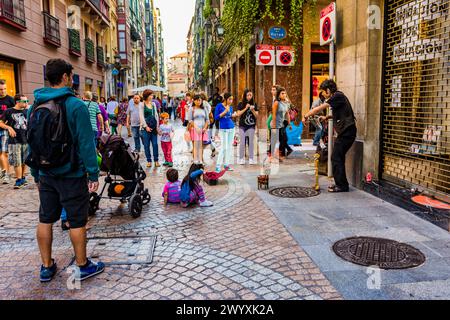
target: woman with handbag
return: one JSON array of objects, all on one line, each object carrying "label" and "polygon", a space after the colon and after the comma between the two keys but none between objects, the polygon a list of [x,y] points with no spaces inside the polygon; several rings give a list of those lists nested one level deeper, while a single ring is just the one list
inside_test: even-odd
[{"label": "woman with handbag", "polygon": [[152,167],[152,155],[150,151],[150,143],[152,146],[153,159],[155,163],[155,168],[160,167],[159,160],[158,134],[159,128],[159,117],[156,105],[152,101],[153,92],[148,89],[144,91],[143,96],[144,101],[140,108],[140,120],[141,126],[142,138],[144,145],[144,149],[147,160],[147,166],[148,168]]}]

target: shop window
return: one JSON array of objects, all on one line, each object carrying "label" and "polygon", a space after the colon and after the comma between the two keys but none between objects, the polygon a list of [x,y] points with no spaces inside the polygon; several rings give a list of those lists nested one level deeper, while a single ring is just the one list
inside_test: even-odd
[{"label": "shop window", "polygon": [[0,80],[4,80],[6,82],[7,88],[7,94],[13,97],[16,93],[16,66],[14,63],[0,60]]}]

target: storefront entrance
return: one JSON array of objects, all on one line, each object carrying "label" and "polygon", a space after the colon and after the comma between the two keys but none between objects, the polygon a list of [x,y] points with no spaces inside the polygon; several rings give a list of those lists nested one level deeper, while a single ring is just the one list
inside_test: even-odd
[{"label": "storefront entrance", "polygon": [[448,44],[450,40],[449,2],[437,0],[396,0],[386,2],[387,23],[386,27],[385,46],[384,81],[385,87],[383,95],[382,156],[382,168],[383,178],[408,187],[414,186],[446,199],[450,197],[450,52]]},{"label": "storefront entrance", "polygon": [[8,95],[13,97],[17,92],[18,88],[18,81],[17,77],[18,71],[18,64],[10,60],[0,58],[0,80],[2,80],[6,81]]}]

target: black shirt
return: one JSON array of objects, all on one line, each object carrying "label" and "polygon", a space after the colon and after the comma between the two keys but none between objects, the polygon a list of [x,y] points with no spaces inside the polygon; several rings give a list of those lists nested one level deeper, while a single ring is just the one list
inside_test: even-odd
[{"label": "black shirt", "polygon": [[326,102],[331,106],[333,114],[333,120],[335,129],[338,134],[339,135],[345,132],[349,128],[355,125],[355,118],[353,110],[351,105],[347,97],[342,93],[342,92],[338,91]]},{"label": "black shirt", "polygon": [[[239,121],[239,126],[245,129],[246,130],[250,128],[255,128],[257,119],[249,108],[246,112],[241,115]],[[245,109],[246,107],[241,101],[238,105],[237,109],[240,111]],[[258,111],[258,106],[254,103],[255,109],[253,110]]]},{"label": "black shirt", "polygon": [[27,135],[27,109],[22,110],[18,110],[14,108],[10,108],[4,112],[4,117],[2,120],[9,126],[13,128],[16,133],[16,137],[9,136],[9,144],[26,144],[27,142],[26,133]]},{"label": "black shirt", "polygon": [[14,99],[10,96],[6,95],[8,96],[6,96],[2,98],[0,96],[0,119],[2,119],[3,115],[6,110],[14,107],[15,105]]}]

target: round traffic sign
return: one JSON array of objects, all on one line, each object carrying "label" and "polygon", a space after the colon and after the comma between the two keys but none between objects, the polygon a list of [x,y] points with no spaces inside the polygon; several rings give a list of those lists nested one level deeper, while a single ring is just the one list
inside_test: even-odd
[{"label": "round traffic sign", "polygon": [[280,60],[282,64],[287,65],[291,63],[292,61],[292,56],[290,52],[285,51],[280,54]]},{"label": "round traffic sign", "polygon": [[272,57],[269,51],[262,51],[259,56],[259,61],[260,59],[261,63],[266,64],[270,63],[272,59]]},{"label": "round traffic sign", "polygon": [[331,21],[330,17],[327,17],[324,21],[322,27],[322,37],[324,41],[328,41],[330,39],[331,33]]}]

